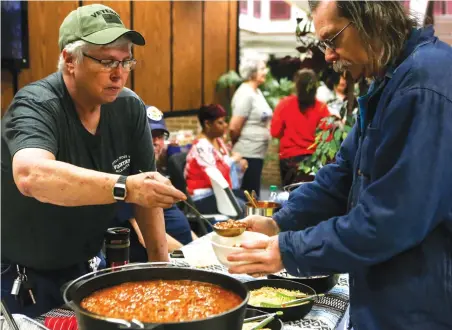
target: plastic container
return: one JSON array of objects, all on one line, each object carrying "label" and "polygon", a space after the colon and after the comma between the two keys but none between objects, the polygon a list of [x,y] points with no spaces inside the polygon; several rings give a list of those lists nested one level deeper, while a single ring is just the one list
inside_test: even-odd
[{"label": "plastic container", "polygon": [[269,189],[270,189],[270,193],[269,202],[277,202],[278,194],[278,187],[275,185],[271,185]]}]

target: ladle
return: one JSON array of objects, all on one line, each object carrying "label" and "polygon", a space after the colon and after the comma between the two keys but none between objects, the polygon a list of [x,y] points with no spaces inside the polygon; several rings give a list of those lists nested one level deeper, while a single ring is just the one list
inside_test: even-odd
[{"label": "ladle", "polygon": [[216,233],[221,236],[226,237],[235,237],[240,235],[246,230],[246,226],[242,227],[222,228],[221,227],[223,224],[231,222],[235,222],[235,220],[227,220],[229,221],[217,223],[213,226]]},{"label": "ladle", "polygon": [[[185,200],[181,201],[187,206],[200,218],[214,231],[219,235],[225,237],[233,237],[241,235],[246,229],[247,228],[229,228],[225,229],[217,228],[206,218],[193,206]],[[139,170],[140,173],[143,173],[143,171]]]},{"label": "ladle", "polygon": [[205,221],[208,226],[214,230],[215,230],[214,226],[210,223],[210,221],[206,218],[193,206],[186,201],[184,199],[182,202],[187,206],[200,218]]},{"label": "ladle", "polygon": [[218,228],[214,225],[211,224],[209,220],[202,215],[198,210],[186,201],[183,201],[195,214],[206,222],[209,226],[211,228],[219,235],[225,237],[233,237],[241,235],[246,229],[247,228],[240,228],[242,227],[236,228],[225,228],[227,229]]}]

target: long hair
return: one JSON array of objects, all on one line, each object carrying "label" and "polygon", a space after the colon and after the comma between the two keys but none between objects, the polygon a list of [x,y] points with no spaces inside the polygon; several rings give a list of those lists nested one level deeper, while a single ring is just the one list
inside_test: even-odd
[{"label": "long hair", "polygon": [[310,69],[303,69],[296,72],[294,78],[299,109],[302,113],[306,112],[307,108],[315,104],[318,81],[317,77],[314,71]]},{"label": "long hair", "polygon": [[[410,15],[403,6],[402,1],[368,1],[337,1],[336,4],[339,16],[346,18],[353,22],[353,26],[357,29],[367,53],[370,59],[373,59],[375,68],[383,68],[390,64],[399,57],[404,47],[404,43],[408,35],[412,28],[417,26],[416,19]],[[321,1],[314,1],[310,0],[309,4],[311,12],[315,12]],[[377,41],[381,51],[378,55],[374,48]]]}]

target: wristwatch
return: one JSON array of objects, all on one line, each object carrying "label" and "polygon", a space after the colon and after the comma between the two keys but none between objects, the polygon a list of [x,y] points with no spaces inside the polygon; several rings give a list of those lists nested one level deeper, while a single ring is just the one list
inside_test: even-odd
[{"label": "wristwatch", "polygon": [[127,191],[126,184],[127,176],[125,176],[121,175],[118,179],[116,183],[113,188],[113,196],[116,201],[123,201],[125,200],[127,195]]}]

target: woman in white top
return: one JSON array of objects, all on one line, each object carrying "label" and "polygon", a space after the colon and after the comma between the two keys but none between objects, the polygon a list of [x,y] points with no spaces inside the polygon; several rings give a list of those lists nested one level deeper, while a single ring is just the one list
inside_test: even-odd
[{"label": "woman in white top", "polygon": [[260,193],[260,184],[264,160],[265,155],[267,151],[271,137],[269,129],[269,125],[272,117],[272,110],[266,101],[264,96],[257,86],[264,84],[268,70],[265,63],[262,59],[249,57],[243,60],[240,66],[240,74],[244,80],[233,96],[232,101],[232,116],[229,127],[231,140],[233,144],[233,151],[238,153],[248,161],[248,169],[243,178],[242,185],[242,189],[250,191],[255,190],[258,196]]}]

